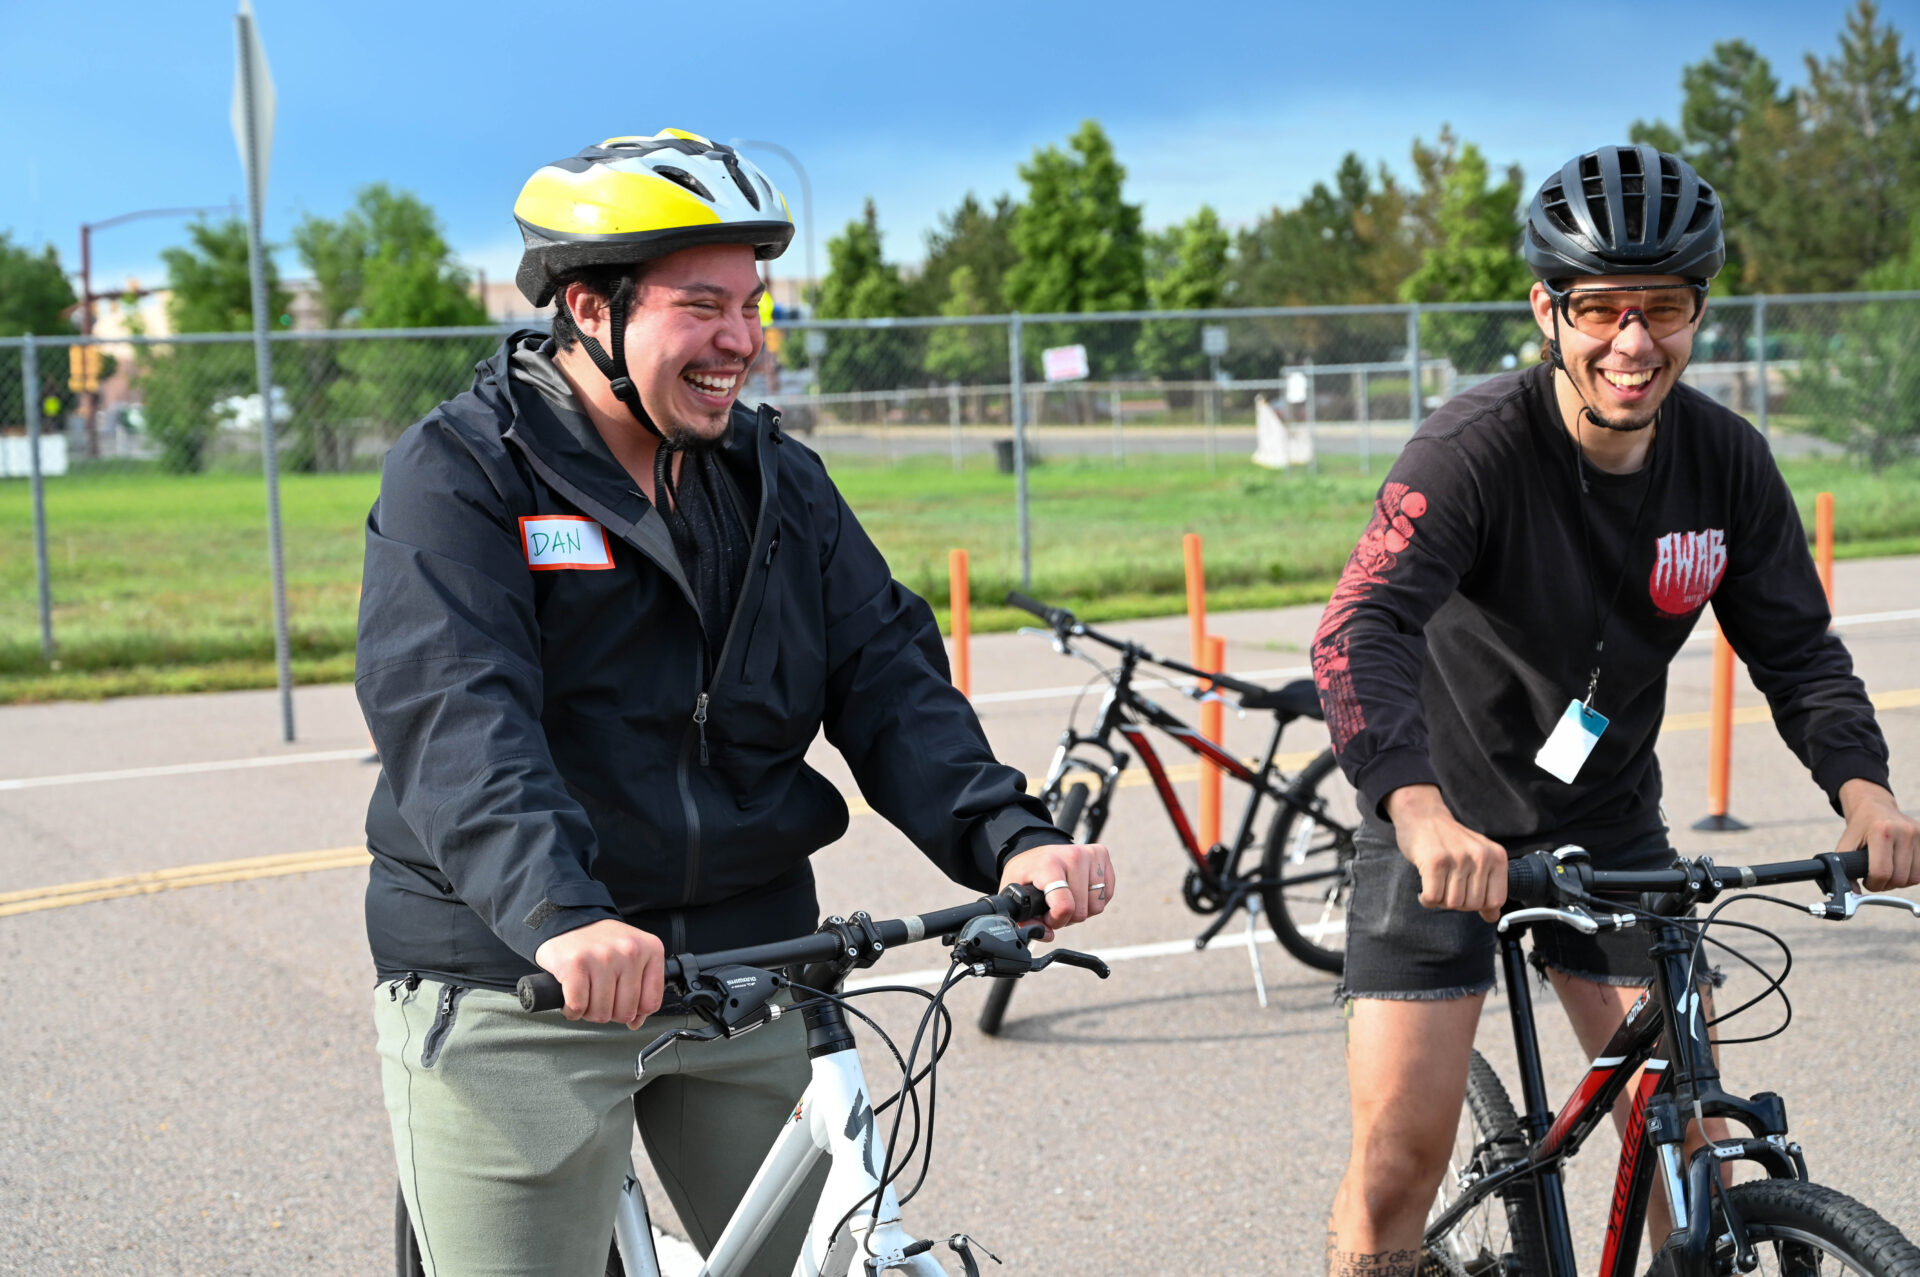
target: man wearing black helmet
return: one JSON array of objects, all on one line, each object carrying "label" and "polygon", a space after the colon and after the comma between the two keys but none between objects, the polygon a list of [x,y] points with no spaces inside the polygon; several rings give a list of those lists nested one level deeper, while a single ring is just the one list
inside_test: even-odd
[{"label": "man wearing black helmet", "polygon": [[[735,402],[762,344],[757,261],[779,255],[794,232],[784,200],[751,162],[699,135],[672,129],[650,137],[615,137],[536,171],[514,207],[526,246],[517,282],[532,304],[556,303],[553,333],[517,332],[477,372],[472,389],[437,408],[395,442],[369,522],[355,684],[384,767],[369,808],[367,916],[382,1074],[410,1228],[428,1273],[601,1274],[636,1121],[681,1222],[703,1253],[715,1240],[810,1077],[803,1017],[785,1016],[722,1049],[663,1053],[636,1079],[637,1038],[700,1023],[662,1000],[664,955],[748,947],[810,932],[819,918],[809,856],[847,831],[848,803],[805,759],[819,733],[841,751],[865,798],[951,878],[977,891],[1027,881],[1046,891],[1053,927],[1099,914],[1115,890],[1111,859],[1101,846],[1071,846],[1014,770],[997,763],[967,700],[952,686],[931,609],[897,583],[815,455],[782,433],[777,412]],[[791,1273],[811,1204],[796,1199],[746,1271]],[[524,1014],[510,990],[541,967],[561,980],[566,1012]]]},{"label": "man wearing black helmet", "polygon": [[[1724,246],[1717,195],[1679,158],[1645,146],[1603,148],[1572,160],[1541,187],[1528,212],[1524,255],[1538,277],[1530,298],[1544,340],[1542,365],[1477,386],[1428,417],[1395,464],[1315,638],[1313,662],[1337,755],[1363,799],[1344,981],[1354,1138],[1327,1239],[1332,1273],[1373,1277],[1417,1272],[1424,1220],[1448,1161],[1482,1002],[1494,983],[1492,921],[1504,901],[1508,856],[1569,843],[1587,847],[1599,866],[1658,866],[1669,856],[1655,747],[1665,703],[1667,670],[1707,602],[1772,707],[1776,725],[1846,823],[1837,846],[1870,848],[1869,886],[1895,889],[1920,881],[1920,835],[1889,792],[1888,754],[1865,692],[1836,636],[1797,514],[1764,439],[1739,417],[1680,382]],[[1649,976],[1643,941],[1538,933],[1533,959],[1551,978],[1584,1048],[1596,1053]],[[1659,1200],[1650,1203],[1650,1232],[1664,1237]]]}]

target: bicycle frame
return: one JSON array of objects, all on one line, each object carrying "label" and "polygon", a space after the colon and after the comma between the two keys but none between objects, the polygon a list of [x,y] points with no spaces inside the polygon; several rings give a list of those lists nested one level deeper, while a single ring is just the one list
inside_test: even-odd
[{"label": "bicycle frame", "polygon": [[[844,1043],[840,1048],[812,1056],[812,1078],[700,1270],[700,1277],[736,1277],[745,1269],[823,1156],[831,1163],[804,1245],[793,1270],[794,1277],[840,1277],[858,1265],[869,1232],[882,1271],[898,1271],[914,1277],[945,1277],[945,1271],[930,1254],[901,1228],[898,1199],[891,1184],[881,1192],[877,1223],[873,1212],[855,1214],[835,1241],[830,1232],[863,1200],[880,1188],[879,1174],[887,1159],[864,1074],[841,1010],[830,1004],[807,1010],[811,1040]],[[616,1217],[615,1237],[629,1277],[660,1277],[643,1195],[630,1170]]]},{"label": "bicycle frame", "polygon": [[[1711,1198],[1719,1182],[1718,1165],[1731,1160],[1757,1160],[1773,1178],[1806,1178],[1799,1145],[1788,1143],[1783,1101],[1771,1092],[1745,1099],[1723,1091],[1709,1041],[1705,1001],[1689,981],[1693,941],[1675,921],[1652,922],[1656,979],[1629,1011],[1556,1116],[1547,1103],[1520,926],[1500,934],[1500,954],[1521,1078],[1524,1131],[1530,1143],[1526,1157],[1468,1185],[1457,1202],[1429,1224],[1429,1236],[1439,1233],[1490,1194],[1518,1180],[1530,1180],[1536,1190],[1549,1259],[1549,1277],[1577,1277],[1560,1168],[1602,1122],[1643,1065],[1622,1144],[1603,1243],[1598,1277],[1627,1277],[1635,1271],[1648,1196],[1655,1178],[1662,1184],[1677,1228],[1684,1228],[1683,1263],[1704,1273],[1713,1236]],[[1754,1137],[1705,1144],[1688,1159],[1684,1156],[1685,1117],[1695,1115],[1739,1120]]]},{"label": "bicycle frame", "polygon": [[[1143,762],[1193,869],[1210,888],[1218,889],[1226,877],[1237,875],[1238,860],[1249,845],[1262,796],[1306,810],[1272,781],[1273,764],[1288,719],[1278,715],[1266,752],[1257,770],[1207,738],[1193,726],[1134,691],[1132,681],[1140,659],[1137,650],[1124,649],[1118,669],[1101,703],[1096,729],[1090,734],[1077,733],[1071,725],[1063,732],[1049,770],[1044,797],[1057,800],[1064,777],[1076,768],[1094,776],[1100,784],[1090,808],[1096,824],[1103,826],[1112,791],[1131,757],[1110,743],[1117,731]],[[1163,763],[1148,736],[1147,726],[1159,729],[1193,754],[1216,765],[1251,790],[1227,857],[1217,867],[1209,862]],[[1106,757],[1104,763],[1073,756],[1082,746],[1100,750]],[[1242,882],[1253,889],[1269,883]]]}]

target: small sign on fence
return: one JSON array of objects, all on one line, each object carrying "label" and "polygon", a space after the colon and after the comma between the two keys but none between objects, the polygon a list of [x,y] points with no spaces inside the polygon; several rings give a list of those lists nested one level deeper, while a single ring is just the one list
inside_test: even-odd
[{"label": "small sign on fence", "polygon": [[1223,325],[1207,325],[1202,328],[1202,350],[1205,355],[1215,358],[1224,357],[1228,351],[1228,329]]},{"label": "small sign on fence", "polygon": [[1088,379],[1089,367],[1085,345],[1079,344],[1068,346],[1044,349],[1042,353],[1045,379],[1049,383]]}]

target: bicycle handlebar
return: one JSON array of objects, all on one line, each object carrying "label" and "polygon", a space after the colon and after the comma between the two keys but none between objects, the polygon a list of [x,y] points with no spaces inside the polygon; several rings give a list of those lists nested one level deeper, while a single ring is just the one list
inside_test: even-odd
[{"label": "bicycle handlebar", "polygon": [[[891,947],[954,934],[973,919],[997,913],[1018,925],[1042,917],[1048,909],[1044,895],[1037,889],[1025,884],[1011,884],[1001,893],[964,905],[903,918],[870,923],[882,947]],[[668,987],[681,987],[683,958],[689,958],[696,971],[732,965],[760,968],[783,967],[833,961],[844,956],[842,935],[825,929],[796,939],[700,955],[680,955],[668,959],[663,970]],[[520,978],[515,989],[523,1008],[530,1012],[559,1009],[566,1003],[559,979],[545,971]]]},{"label": "bicycle handlebar", "polygon": [[1024,610],[1043,620],[1059,638],[1075,635],[1088,638],[1119,651],[1134,651],[1144,662],[1206,681],[1215,689],[1229,691],[1243,697],[1267,693],[1269,688],[1234,678],[1226,673],[1205,671],[1156,654],[1138,644],[1106,635],[1084,624],[1069,610],[1050,606],[1018,591],[1009,591],[1004,599],[1007,604]]},{"label": "bicycle handlebar", "polygon": [[[1827,859],[1810,859],[1749,866],[1714,865],[1709,858],[1687,859],[1671,868],[1643,871],[1596,870],[1583,859],[1559,858],[1553,853],[1541,850],[1509,863],[1508,899],[1520,906],[1544,906],[1574,894],[1634,894],[1646,892],[1676,892],[1694,888],[1747,888],[1793,882],[1825,880],[1830,874]],[[1837,859],[1847,879],[1862,880],[1868,869],[1868,852],[1861,849],[1840,854]]]}]

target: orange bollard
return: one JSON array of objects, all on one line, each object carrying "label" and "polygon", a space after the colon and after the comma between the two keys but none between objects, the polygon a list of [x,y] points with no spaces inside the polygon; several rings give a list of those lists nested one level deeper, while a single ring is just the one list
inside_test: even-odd
[{"label": "orange bollard", "polygon": [[[1218,843],[1221,837],[1222,773],[1218,765],[1203,759],[1200,765],[1198,817],[1198,838],[1203,852]],[[1201,710],[1201,733],[1209,740],[1217,744],[1223,741],[1223,705],[1216,699],[1203,704]],[[1205,658],[1198,667],[1209,672],[1224,672],[1225,654],[1225,640],[1217,635],[1204,638]]]},{"label": "orange bollard", "polygon": [[1747,825],[1728,814],[1730,785],[1733,706],[1734,655],[1730,645],[1716,623],[1714,646],[1709,730],[1708,793],[1708,815],[1693,825],[1694,830],[1727,832],[1747,829]]},{"label": "orange bollard", "polygon": [[1188,617],[1190,629],[1190,660],[1196,668],[1206,668],[1204,663],[1206,655],[1205,591],[1201,536],[1195,533],[1186,533],[1183,538]]},{"label": "orange bollard", "polygon": [[951,549],[949,555],[950,595],[950,624],[952,643],[952,668],[954,684],[966,696],[970,697],[970,596],[968,552],[964,549]]},{"label": "orange bollard", "polygon": [[1834,604],[1833,561],[1834,537],[1833,512],[1833,495],[1829,492],[1821,492],[1816,496],[1815,541],[1816,564],[1831,614]]}]

